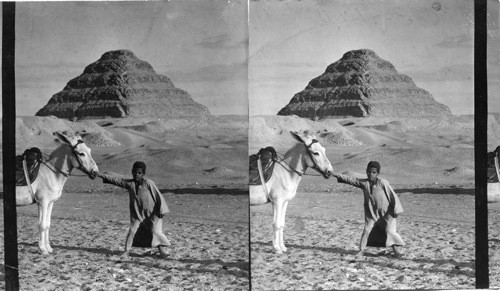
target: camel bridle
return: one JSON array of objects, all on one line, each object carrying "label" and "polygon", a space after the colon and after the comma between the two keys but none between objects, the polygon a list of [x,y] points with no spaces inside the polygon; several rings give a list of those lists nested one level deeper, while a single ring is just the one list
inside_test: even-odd
[{"label": "camel bridle", "polygon": [[[303,172],[298,171],[285,162],[281,157],[280,159],[282,160],[276,160],[282,167],[287,168],[295,172],[300,176],[306,175],[309,176],[321,176],[325,177],[326,175],[317,165],[314,158],[313,157],[311,152],[312,152],[311,146],[315,143],[319,143],[319,141],[315,139],[313,139],[311,143],[308,145],[304,144],[306,147],[308,154],[314,165],[311,168],[315,170],[322,175],[317,175],[307,174]],[[284,156],[284,155],[280,153],[280,155]],[[286,167],[283,165],[284,163]]]},{"label": "camel bridle", "polygon": [[[90,174],[87,170],[83,168],[82,164],[81,159],[79,156],[79,152],[75,149],[79,144],[84,143],[82,140],[78,140],[76,144],[73,146],[69,145],[71,146],[73,155],[75,156],[79,165],[78,167],[75,167],[87,175],[75,175],[68,172],[65,172],[60,169],[59,169],[48,160],[44,161],[42,159],[42,163],[44,164],[50,169],[54,172],[58,172],[63,174],[63,175],[67,177],[70,176],[90,176]],[[45,154],[43,154],[44,157],[48,156]],[[48,163],[49,164],[51,165],[49,167]]]},{"label": "camel bridle", "polygon": [[78,169],[89,176],[90,176],[90,174],[82,165],[82,161],[79,155],[79,153],[76,149],[79,144],[84,144],[84,143],[80,138],[74,146],[72,146],[72,152],[73,154],[76,158],[79,165],[80,166],[76,167]]},{"label": "camel bridle", "polygon": [[319,141],[315,139],[312,139],[311,143],[308,145],[306,145],[307,151],[311,160],[312,160],[313,164],[313,165],[311,168],[322,174],[325,178],[326,175],[318,166],[313,156],[311,147],[312,147],[313,144],[318,143],[319,143]]}]

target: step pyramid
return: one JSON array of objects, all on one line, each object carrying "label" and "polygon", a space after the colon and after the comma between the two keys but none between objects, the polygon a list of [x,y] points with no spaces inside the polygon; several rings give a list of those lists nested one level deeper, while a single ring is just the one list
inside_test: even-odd
[{"label": "step pyramid", "polygon": [[323,74],[311,80],[304,90],[294,95],[288,104],[278,112],[278,115],[294,115],[315,120],[327,118],[362,117],[374,116],[381,117],[415,117],[451,115],[450,108],[436,101],[429,92],[416,86],[410,77],[399,73],[391,63],[380,58],[374,51],[366,49],[348,51],[341,59],[328,66]]},{"label": "step pyramid", "polygon": [[37,116],[47,116],[52,115],[60,118],[73,119],[97,118],[154,117],[162,118],[177,116],[202,116],[211,114],[206,107],[194,101],[190,95],[185,91],[176,87],[168,77],[157,74],[153,68],[148,62],[141,60],[132,52],[128,50],[117,50],[104,53],[99,60],[87,66],[81,75],[69,81],[63,90],[53,95],[45,106],[36,113]]}]

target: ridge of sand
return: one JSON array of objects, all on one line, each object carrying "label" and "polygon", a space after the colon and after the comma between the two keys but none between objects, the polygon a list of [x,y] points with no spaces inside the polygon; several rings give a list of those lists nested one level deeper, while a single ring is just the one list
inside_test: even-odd
[{"label": "ridge of sand", "polygon": [[[378,160],[382,165],[382,172],[391,181],[403,183],[454,183],[461,184],[474,182],[474,161],[473,118],[469,116],[451,116],[426,118],[398,118],[382,117],[328,119],[316,121],[292,116],[251,116],[249,129],[250,139],[249,152],[253,153],[266,146],[274,146],[280,151],[284,151],[293,145],[295,141],[287,132],[292,131],[302,131],[307,130],[316,134],[316,137],[325,148],[327,155],[335,170],[340,172],[348,170],[363,173],[367,163],[372,160]],[[318,183],[330,183],[319,178]]]},{"label": "ridge of sand", "polygon": [[121,144],[114,140],[112,134],[91,121],[82,121],[74,122],[62,119],[52,116],[42,117],[26,116],[24,117],[16,117],[16,148],[18,148],[22,151],[27,148],[36,146],[42,148],[55,147],[56,145],[53,133],[57,131],[64,131],[85,133],[88,135],[83,139],[89,146],[98,147],[109,147],[118,146]]},{"label": "ridge of sand", "polygon": [[[52,133],[58,131],[85,132],[84,141],[92,150],[92,154],[101,171],[107,171],[128,176],[133,162],[140,159],[148,164],[148,175],[159,184],[183,184],[187,181],[192,184],[219,185],[238,185],[243,188],[247,180],[248,123],[246,118],[241,116],[211,116],[195,118],[181,117],[160,119],[154,118],[91,119],[74,122],[54,117],[38,117],[28,116],[16,118],[16,142],[18,154],[30,147],[40,147],[45,154],[58,146]],[[96,184],[87,179],[70,177],[68,185],[77,185]],[[207,173],[206,169],[216,169]]]}]

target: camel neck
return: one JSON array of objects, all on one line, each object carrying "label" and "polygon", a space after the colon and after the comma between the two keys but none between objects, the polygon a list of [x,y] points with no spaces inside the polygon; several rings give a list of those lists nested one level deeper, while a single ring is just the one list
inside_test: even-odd
[{"label": "camel neck", "polygon": [[305,161],[305,154],[301,148],[299,147],[302,146],[298,144],[293,148],[286,153],[283,160],[291,169],[292,175],[296,175],[301,177],[306,171],[308,167]]},{"label": "camel neck", "polygon": [[46,162],[49,165],[45,165],[48,167],[57,175],[61,175],[65,177],[69,176],[74,168],[70,160],[72,153],[71,148],[66,145],[62,145],[54,151]]},{"label": "camel neck", "polygon": [[[66,181],[68,176],[71,172],[65,169],[60,169],[58,168],[53,164],[49,161],[44,161],[40,168],[40,172],[39,176],[42,177],[46,177],[48,184],[51,185],[55,186],[55,188],[60,188],[61,190]],[[42,171],[46,172],[42,175]],[[58,186],[55,185],[60,185]]]}]

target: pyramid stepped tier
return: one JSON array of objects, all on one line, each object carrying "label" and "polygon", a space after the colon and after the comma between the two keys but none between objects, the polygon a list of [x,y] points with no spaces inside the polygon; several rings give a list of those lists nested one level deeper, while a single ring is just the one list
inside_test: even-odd
[{"label": "pyramid stepped tier", "polygon": [[277,115],[296,115],[301,117],[313,119],[351,117],[384,116],[399,117],[434,116],[451,115],[450,108],[436,101],[428,91],[417,87],[411,78],[398,72],[391,63],[378,57],[376,53],[370,50],[363,49],[348,52],[338,61],[328,66],[323,74],[311,80],[304,90],[294,95],[289,104],[279,111]]},{"label": "pyramid stepped tier", "polygon": [[97,61],[87,66],[81,75],[69,81],[63,90],[53,95],[47,104],[36,113],[37,116],[45,116],[52,115],[62,118],[100,118],[111,117],[115,118],[124,117],[151,117],[198,116],[209,115],[208,108],[194,101],[187,92],[176,87],[168,77],[157,74],[150,64],[137,58],[133,52],[126,50],[108,51]]}]

